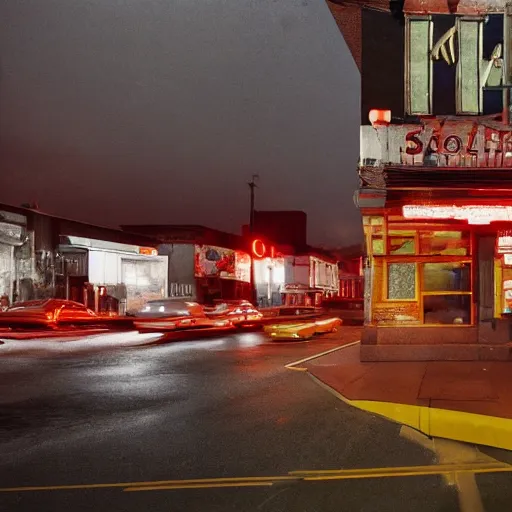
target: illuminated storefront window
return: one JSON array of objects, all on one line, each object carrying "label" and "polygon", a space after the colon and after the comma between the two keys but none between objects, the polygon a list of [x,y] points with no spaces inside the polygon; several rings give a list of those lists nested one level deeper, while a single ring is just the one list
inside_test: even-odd
[{"label": "illuminated storefront window", "polygon": [[456,255],[465,256],[469,254],[470,250],[470,237],[469,232],[451,231],[426,231],[419,233],[420,247],[420,254],[429,255]]},{"label": "illuminated storefront window", "polygon": [[372,253],[376,255],[381,255],[385,254],[384,247],[384,239],[379,237],[380,238],[373,238],[372,241]]},{"label": "illuminated storefront window", "polygon": [[376,234],[370,221],[366,221],[366,237],[372,242],[368,247],[371,260],[374,284],[372,288],[372,315],[374,323],[389,325],[473,325],[473,305],[472,247],[470,230],[453,230],[439,223],[415,225],[405,221],[403,217],[396,217],[390,222],[389,218],[378,224]]},{"label": "illuminated storefront window", "polygon": [[422,290],[425,292],[469,292],[471,289],[471,267],[469,263],[453,263],[425,263],[423,266],[423,277]]},{"label": "illuminated storefront window", "polygon": [[393,255],[404,254],[416,254],[416,249],[415,238],[407,237],[403,237],[391,236],[388,238],[389,244],[389,254]]}]

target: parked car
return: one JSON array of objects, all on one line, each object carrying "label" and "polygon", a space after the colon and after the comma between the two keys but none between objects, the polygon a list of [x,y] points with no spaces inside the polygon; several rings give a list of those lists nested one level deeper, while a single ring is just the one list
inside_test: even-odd
[{"label": "parked car", "polygon": [[330,333],[336,332],[342,324],[341,319],[334,317],[318,320],[312,322],[293,324],[277,324],[266,326],[264,329],[267,334],[274,340],[284,341],[285,340],[310,340],[314,335]]},{"label": "parked car", "polygon": [[315,323],[302,323],[298,324],[284,324],[270,325],[265,327],[264,330],[273,340],[280,341],[290,340],[295,341],[302,341],[311,339],[315,335],[316,329]]},{"label": "parked car", "polygon": [[205,312],[204,307],[195,302],[171,299],[150,300],[139,311],[134,314],[135,318],[134,323],[136,328],[143,329],[162,329],[169,330],[191,328],[225,328],[232,327],[231,322],[224,318],[210,318]]},{"label": "parked car", "polygon": [[16,326],[47,327],[54,327],[62,325],[79,324],[89,324],[101,320],[94,312],[83,305],[77,302],[60,299],[42,299],[16,303],[3,312],[0,312],[0,325]]},{"label": "parked car", "polygon": [[217,303],[214,308],[205,309],[205,312],[208,317],[212,319],[226,319],[235,325],[245,325],[249,326],[256,323],[263,318],[263,314],[255,308],[253,304],[245,300],[236,300],[226,301],[228,300]]}]

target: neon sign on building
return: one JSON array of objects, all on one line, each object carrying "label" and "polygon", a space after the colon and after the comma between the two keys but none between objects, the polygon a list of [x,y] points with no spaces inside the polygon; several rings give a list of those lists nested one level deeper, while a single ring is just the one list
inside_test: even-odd
[{"label": "neon sign on building", "polygon": [[512,206],[498,206],[478,205],[456,206],[435,206],[413,205],[405,205],[403,208],[403,216],[407,219],[425,220],[434,219],[443,219],[464,220],[473,225],[487,225],[492,222],[501,221],[512,221]]},{"label": "neon sign on building", "polygon": [[261,239],[255,239],[252,243],[252,255],[256,258],[262,259],[268,257],[275,258],[275,250],[274,246],[267,247]]}]

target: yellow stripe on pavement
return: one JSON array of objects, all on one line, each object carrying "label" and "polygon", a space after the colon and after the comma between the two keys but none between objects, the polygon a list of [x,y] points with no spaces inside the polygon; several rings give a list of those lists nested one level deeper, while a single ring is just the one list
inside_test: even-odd
[{"label": "yellow stripe on pavement", "polygon": [[294,471],[289,474],[301,477],[304,481],[349,479],[362,478],[385,478],[415,476],[441,475],[449,473],[458,473],[465,472],[476,473],[499,472],[512,472],[512,466],[502,463],[479,463],[451,464],[420,466],[376,468],[329,470]]},{"label": "yellow stripe on pavement", "polygon": [[25,492],[48,491],[83,490],[93,489],[122,488],[125,492],[167,490],[200,489],[230,487],[272,486],[276,482],[304,482],[355,479],[384,478],[440,475],[462,473],[487,473],[512,472],[512,465],[498,463],[483,463],[449,464],[421,466],[326,470],[306,470],[292,471],[286,476],[235,477],[227,478],[215,478],[180,480],[170,480],[110,483],[84,484],[52,486],[35,486],[0,488],[0,492]]},{"label": "yellow stripe on pavement", "polygon": [[143,487],[134,487],[134,486],[123,489],[124,492],[156,491],[163,490],[173,490],[196,489],[228,488],[239,487],[259,487],[264,486],[269,487],[273,485],[273,482],[267,481],[260,482],[254,481],[256,482],[243,482],[221,483],[212,483],[180,485],[149,486]]},{"label": "yellow stripe on pavement", "polygon": [[307,362],[339,350],[345,348],[347,348],[357,344],[361,342],[359,340],[354,342],[347,344],[342,345],[326,351],[322,352],[300,360],[286,364],[285,368],[292,370],[306,371],[306,369],[296,368],[297,365]]},{"label": "yellow stripe on pavement", "polygon": [[198,484],[199,485],[203,484],[230,483],[272,482],[297,480],[299,478],[291,476],[247,477],[234,477],[216,478],[173,480],[148,481],[132,482],[106,483],[47,486],[32,486],[20,487],[0,488],[0,492],[24,492],[47,491],[76,490],[115,488],[144,487],[151,486],[181,486]]}]

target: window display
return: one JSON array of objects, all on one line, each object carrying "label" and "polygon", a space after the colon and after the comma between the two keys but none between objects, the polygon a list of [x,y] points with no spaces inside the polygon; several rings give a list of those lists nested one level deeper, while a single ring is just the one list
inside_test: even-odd
[{"label": "window display", "polygon": [[470,254],[470,239],[469,232],[453,231],[420,231],[419,236],[420,244],[420,254],[427,255],[457,255],[464,256]]},{"label": "window display", "polygon": [[468,263],[458,263],[450,262],[448,263],[425,263],[423,266],[423,275],[422,292],[469,292],[471,289],[471,265]]},{"label": "window display", "polygon": [[424,324],[457,324],[466,325],[471,323],[471,295],[451,295],[444,294],[440,295],[425,295],[423,298]]}]

